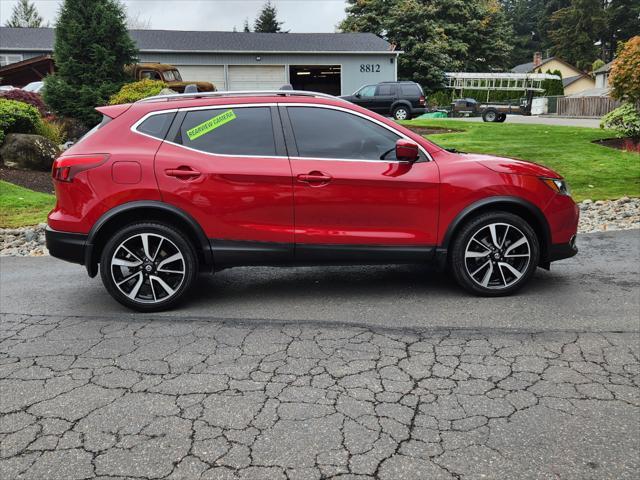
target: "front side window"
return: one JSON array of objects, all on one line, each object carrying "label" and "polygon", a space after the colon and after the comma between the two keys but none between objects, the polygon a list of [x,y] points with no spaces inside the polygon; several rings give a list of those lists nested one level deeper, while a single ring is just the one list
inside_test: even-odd
[{"label": "front side window", "polygon": [[276,150],[270,109],[266,107],[244,107],[242,108],[225,108],[189,111],[186,115],[176,141],[188,147],[205,152],[226,155],[276,156]]},{"label": "front side window", "polygon": [[163,72],[163,76],[165,81],[176,81],[173,71],[169,70]]},{"label": "front side window", "polygon": [[358,92],[358,94],[362,97],[373,97],[375,93],[376,86],[374,85],[369,85],[362,87]]},{"label": "front side window", "polygon": [[299,156],[317,158],[384,160],[395,160],[395,145],[400,136],[377,124],[359,116],[338,110],[310,107],[287,107],[294,133]]}]

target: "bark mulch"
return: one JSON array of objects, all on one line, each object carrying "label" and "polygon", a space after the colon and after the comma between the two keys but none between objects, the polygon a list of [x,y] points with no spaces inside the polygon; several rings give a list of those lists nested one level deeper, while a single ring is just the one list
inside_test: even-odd
[{"label": "bark mulch", "polygon": [[4,166],[0,166],[0,180],[1,180],[39,192],[54,194],[54,189],[50,172],[45,172],[26,170],[22,170],[10,168]]}]

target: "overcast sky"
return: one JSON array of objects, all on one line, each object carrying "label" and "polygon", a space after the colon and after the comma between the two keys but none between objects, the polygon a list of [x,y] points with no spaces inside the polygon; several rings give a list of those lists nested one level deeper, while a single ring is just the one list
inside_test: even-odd
[{"label": "overcast sky", "polygon": [[[246,17],[252,25],[258,11],[263,4],[263,0],[124,0],[123,2],[134,17],[138,14],[141,20],[149,20],[152,29],[193,30],[211,30],[230,31],[235,27],[241,31]],[[279,20],[284,22],[283,29],[295,32],[332,32],[336,30],[336,26],[344,17],[345,0],[271,0],[277,8]],[[43,19],[53,25],[58,9],[63,0],[36,0],[34,1]],[[0,22],[3,26],[8,19],[17,0],[0,0]]]}]

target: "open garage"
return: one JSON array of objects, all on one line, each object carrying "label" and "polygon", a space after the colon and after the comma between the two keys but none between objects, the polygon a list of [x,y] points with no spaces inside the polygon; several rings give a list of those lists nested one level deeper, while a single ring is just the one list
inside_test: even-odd
[{"label": "open garage", "polygon": [[[277,89],[289,83],[295,88],[339,95],[351,94],[363,85],[397,80],[397,58],[402,52],[395,50],[393,45],[371,33],[278,33],[142,30],[131,30],[131,35],[138,47],[140,61],[170,64],[177,67],[185,81],[208,81],[214,83],[218,90]],[[53,53],[54,32],[53,28],[16,28],[0,27],[0,57],[5,63],[16,62]]]}]

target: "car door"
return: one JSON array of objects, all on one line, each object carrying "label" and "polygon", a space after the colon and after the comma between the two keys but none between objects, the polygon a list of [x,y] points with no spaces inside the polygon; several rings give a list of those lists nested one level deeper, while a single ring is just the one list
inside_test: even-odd
[{"label": "car door", "polygon": [[396,89],[396,85],[381,83],[376,88],[372,110],[381,114],[389,114],[390,112],[391,106],[397,97]]},{"label": "car door", "polygon": [[401,260],[406,255],[425,254],[436,244],[437,236],[439,177],[437,165],[422,152],[420,161],[412,163],[395,160],[395,143],[402,136],[383,123],[346,108],[315,105],[298,105],[290,104],[281,110],[294,179],[296,256],[297,260],[330,261],[342,258],[348,261],[356,257],[370,261],[378,257],[382,260]]},{"label": "car door", "polygon": [[155,156],[155,171],[163,201],[177,207],[190,214],[203,228],[211,243],[216,264],[235,263],[239,264],[268,263],[287,260],[293,249],[293,192],[291,171],[276,107],[253,105],[233,105],[190,109],[179,112],[169,134]]},{"label": "car door", "polygon": [[361,106],[365,108],[372,109],[375,107],[375,97],[376,85],[366,85],[361,88],[354,95],[353,103]]}]

